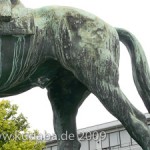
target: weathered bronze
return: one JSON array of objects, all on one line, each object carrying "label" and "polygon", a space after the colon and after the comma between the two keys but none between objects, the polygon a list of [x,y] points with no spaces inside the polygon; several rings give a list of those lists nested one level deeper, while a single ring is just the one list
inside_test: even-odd
[{"label": "weathered bronze", "polygon": [[[19,94],[32,88],[38,86],[42,88],[47,88],[48,92],[48,96],[52,105],[54,116],[54,125],[55,131],[58,137],[58,150],[80,150],[80,144],[77,139],[76,128],[76,116],[78,109],[87,96],[91,93],[97,96],[97,97],[110,113],[120,120],[129,133],[141,146],[145,150],[150,150],[150,131],[147,124],[145,116],[130,103],[120,89],[118,84],[119,74],[118,70],[119,64],[119,40],[123,42],[127,47],[131,57],[134,81],[138,91],[148,111],[150,112],[150,73],[146,58],[141,46],[135,37],[129,32],[122,29],[118,29],[114,28],[97,17],[87,12],[78,9],[66,7],[47,7],[39,9],[29,9],[24,7],[19,0],[0,0],[0,97],[4,97]],[[61,141],[61,135],[67,131],[68,134],[74,134],[74,140]]]}]

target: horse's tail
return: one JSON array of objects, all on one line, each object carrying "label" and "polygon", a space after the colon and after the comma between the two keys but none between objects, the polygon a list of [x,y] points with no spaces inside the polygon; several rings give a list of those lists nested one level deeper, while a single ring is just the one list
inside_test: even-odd
[{"label": "horse's tail", "polygon": [[142,99],[149,113],[150,113],[150,73],[149,68],[146,57],[145,55],[142,47],[134,35],[123,29],[117,28],[115,29],[117,30],[119,37],[120,41],[126,46],[128,50],[131,57],[132,65],[132,69],[134,82],[138,91],[138,92]]}]

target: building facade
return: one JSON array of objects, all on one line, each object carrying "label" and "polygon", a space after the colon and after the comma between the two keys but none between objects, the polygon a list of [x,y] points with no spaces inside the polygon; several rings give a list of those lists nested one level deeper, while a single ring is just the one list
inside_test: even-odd
[{"label": "building facade", "polygon": [[[125,129],[119,121],[113,121],[111,122],[94,126],[78,130],[78,134],[79,140],[81,143],[81,150],[142,150],[142,148],[133,140]],[[57,141],[55,140],[51,140],[53,141],[47,141],[45,150],[57,150]],[[146,114],[147,119],[148,121],[149,126],[150,124],[150,115],[148,114]]]}]

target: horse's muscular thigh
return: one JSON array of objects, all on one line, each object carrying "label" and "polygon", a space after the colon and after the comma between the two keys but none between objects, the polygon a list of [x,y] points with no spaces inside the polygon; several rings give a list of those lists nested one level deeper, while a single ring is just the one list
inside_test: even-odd
[{"label": "horse's muscular thigh", "polygon": [[103,22],[97,20],[93,21],[88,20],[82,27],[80,27],[77,31],[76,29],[77,34],[72,35],[72,41],[73,45],[71,50],[67,53],[68,57],[66,59],[68,68],[70,68],[74,73],[81,81],[85,83],[89,83],[89,81],[93,84],[98,83],[97,80],[105,80],[105,82],[112,82],[113,84],[117,84],[118,80],[118,63],[119,55],[118,38],[113,28]]}]

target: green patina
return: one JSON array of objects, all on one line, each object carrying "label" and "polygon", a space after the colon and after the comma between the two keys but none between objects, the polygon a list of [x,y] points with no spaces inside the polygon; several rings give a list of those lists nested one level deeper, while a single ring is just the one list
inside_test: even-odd
[{"label": "green patina", "polygon": [[141,46],[135,37],[129,32],[122,29],[115,28],[105,22],[94,15],[85,11],[79,9],[68,7],[60,7],[56,6],[33,9],[25,8],[19,0],[0,0],[0,97],[9,96],[21,93],[37,86],[48,89],[48,96],[53,108],[54,116],[54,129],[59,139],[63,133],[74,134],[75,140],[58,140],[58,150],[80,150],[80,144],[77,139],[76,126],[76,117],[79,107],[90,93],[94,93],[97,97],[110,113],[120,120],[129,133],[141,146],[145,150],[150,150],[150,133],[145,116],[132,105],[121,91],[118,84],[119,76],[118,68],[119,66],[119,50],[120,52],[119,40],[123,42],[126,45],[131,56],[134,82],[141,97],[148,111],[150,112],[150,73],[146,58]]}]

